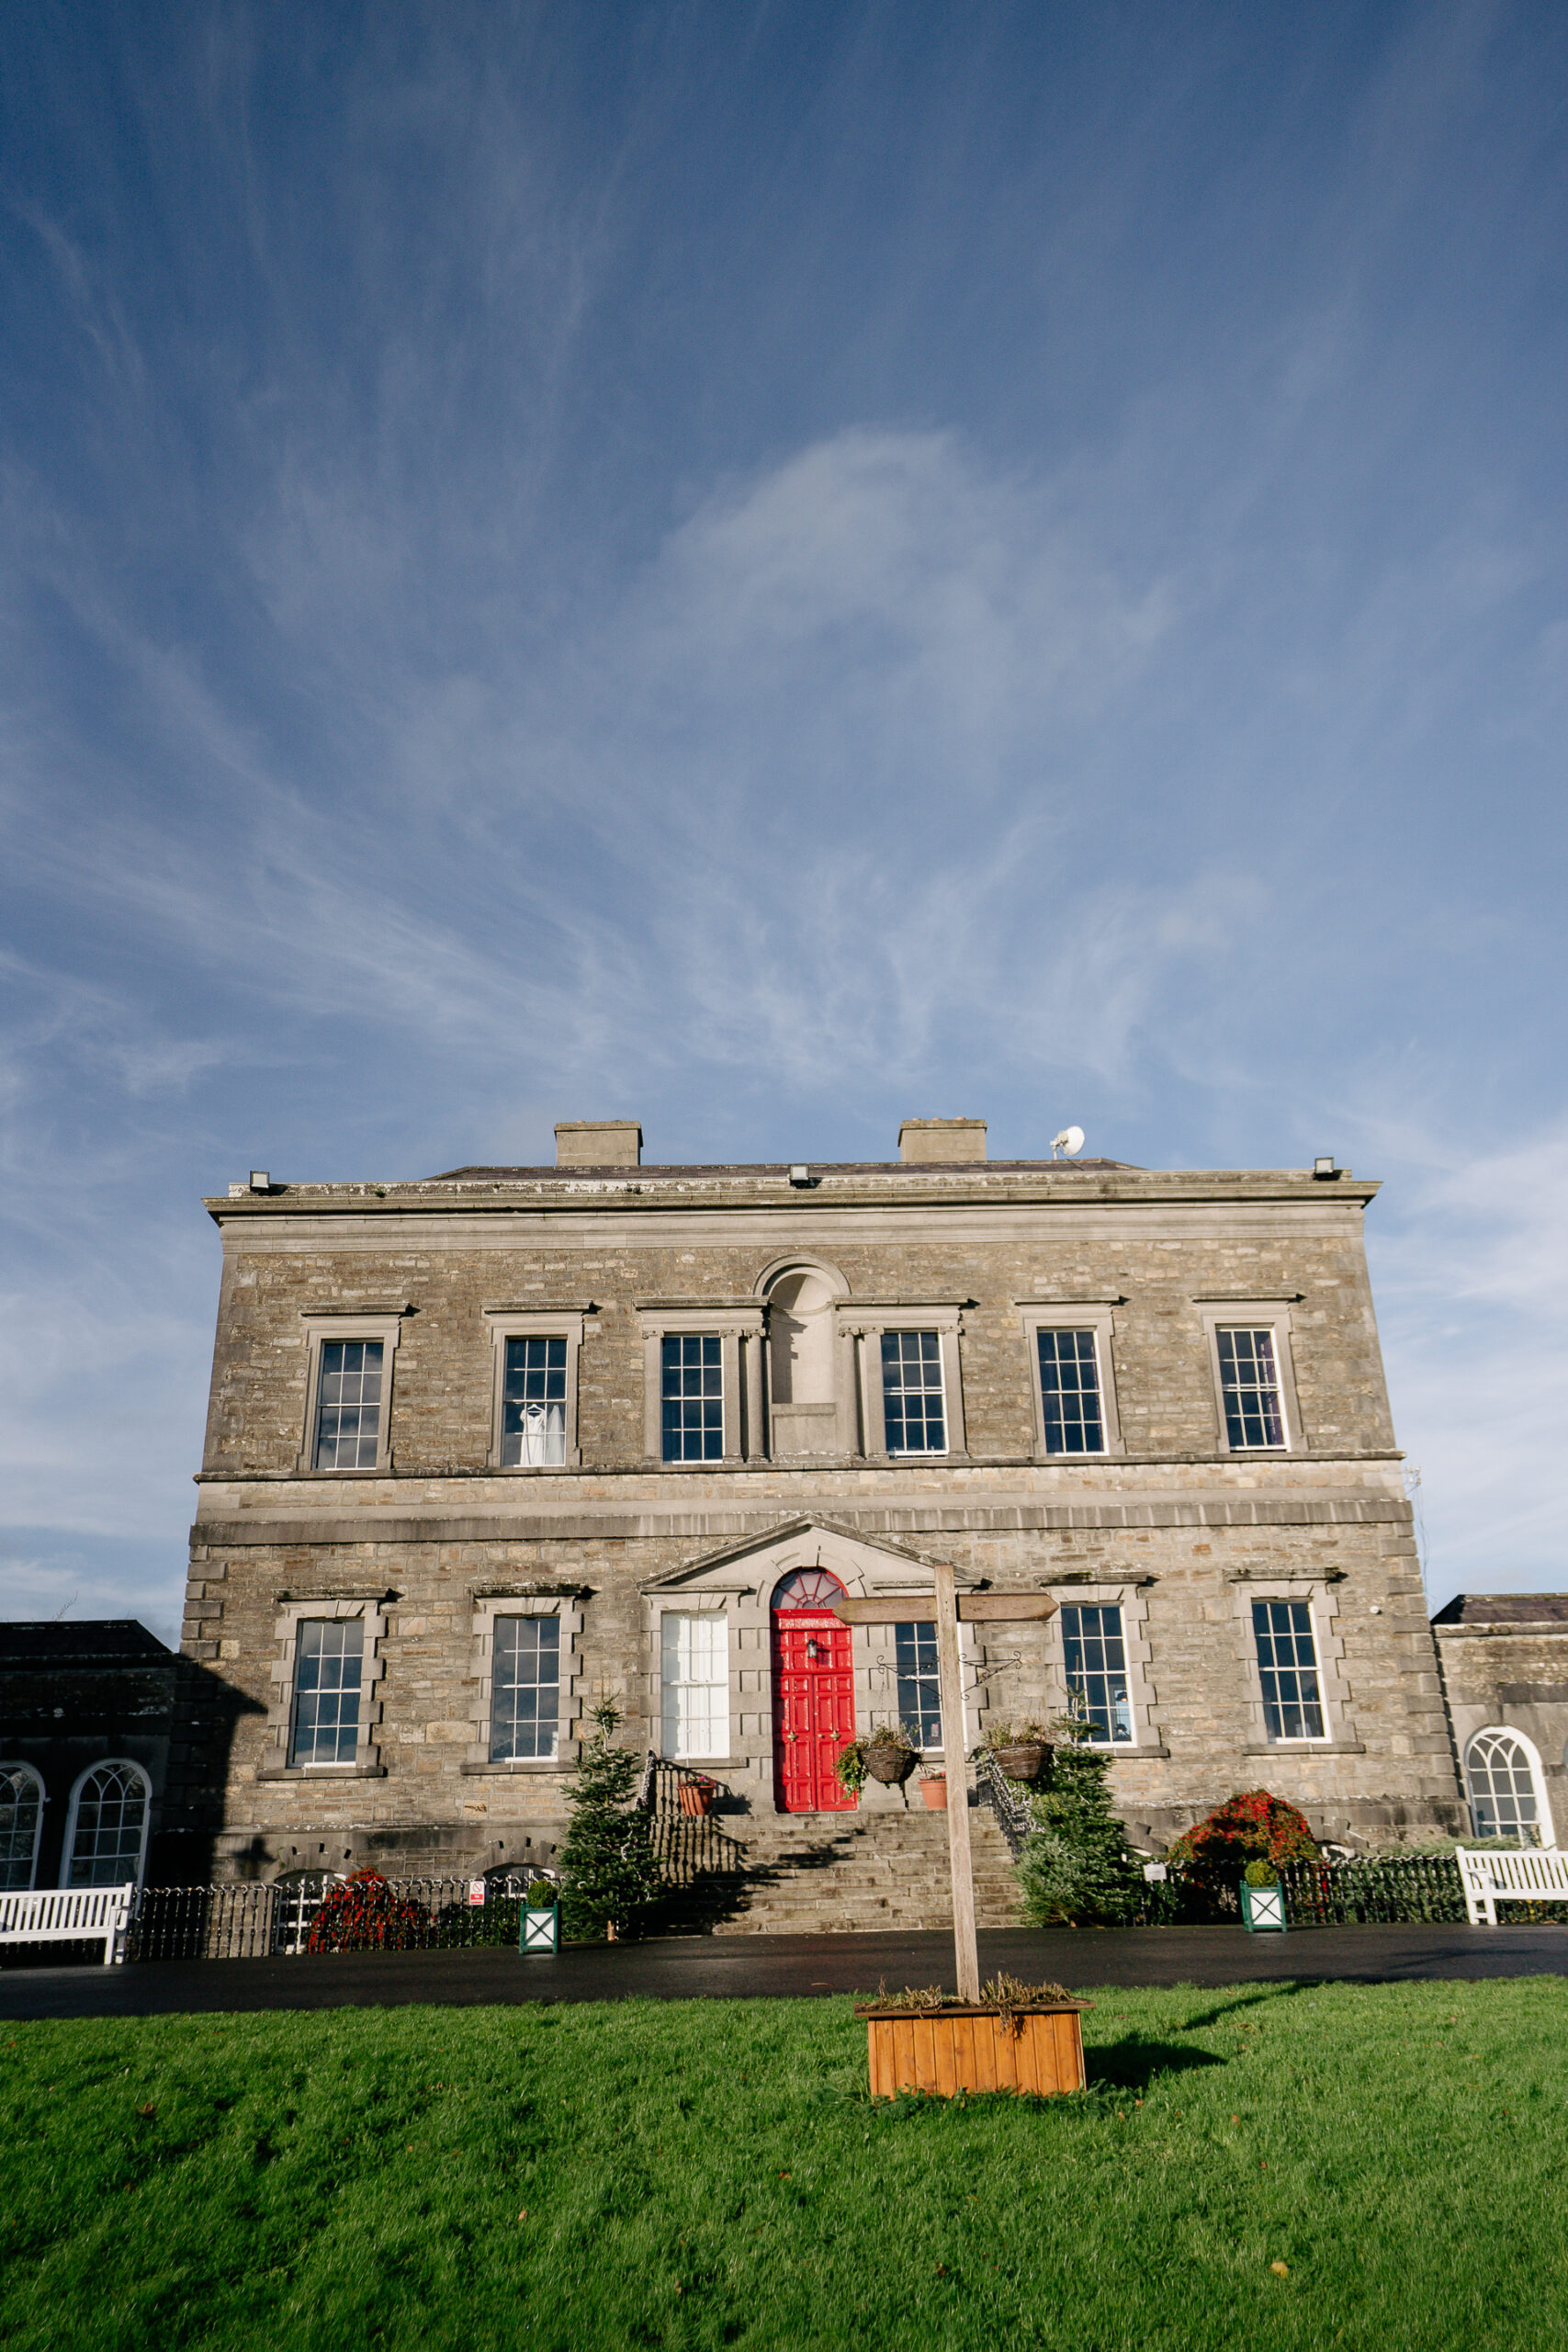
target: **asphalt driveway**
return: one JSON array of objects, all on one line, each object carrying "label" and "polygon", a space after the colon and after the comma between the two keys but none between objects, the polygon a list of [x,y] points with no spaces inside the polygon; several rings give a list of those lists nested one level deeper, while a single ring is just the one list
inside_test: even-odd
[{"label": "asphalt driveway", "polygon": [[[456,2006],[650,1997],[795,1997],[953,1982],[952,1938],[942,1933],[671,1939],[634,1945],[573,1947],[553,1957],[486,1950],[201,1962],[152,1962],[118,1966],[8,1966],[0,1975],[0,2017],[6,2019],[431,2004]],[[1181,1927],[1122,1930],[999,1930],[979,1936],[981,1971],[1072,1985],[1222,1985],[1248,1981],[1330,1980],[1369,1983],[1568,1973],[1568,1925],[1481,1928],[1420,1925],[1312,1929],[1257,1937],[1237,1927]]]}]

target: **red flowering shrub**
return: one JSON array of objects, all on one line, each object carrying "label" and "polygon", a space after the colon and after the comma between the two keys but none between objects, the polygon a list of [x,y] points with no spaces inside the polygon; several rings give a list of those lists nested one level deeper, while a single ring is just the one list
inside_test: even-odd
[{"label": "red flowering shrub", "polygon": [[1277,1867],[1284,1863],[1315,1858],[1318,1849],[1304,1816],[1294,1807],[1263,1789],[1236,1794],[1179,1838],[1168,1852],[1168,1862],[1210,1893],[1236,1886],[1249,1860],[1264,1860]]},{"label": "red flowering shrub", "polygon": [[306,1950],[312,1953],[370,1950],[401,1951],[414,1948],[424,1940],[429,1919],[423,1906],[401,1898],[379,1871],[362,1868],[331,1889],[311,1924]]}]

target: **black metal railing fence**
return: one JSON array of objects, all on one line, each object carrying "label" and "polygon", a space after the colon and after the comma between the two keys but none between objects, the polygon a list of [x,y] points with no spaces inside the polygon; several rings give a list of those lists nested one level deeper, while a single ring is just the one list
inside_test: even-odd
[{"label": "black metal railing fence", "polygon": [[983,1747],[975,1756],[978,1800],[989,1807],[1004,1835],[1016,1862],[1033,1825],[1023,1785],[1008,1778],[992,1750]]},{"label": "black metal railing fence", "polygon": [[457,1949],[515,1944],[520,1932],[520,1913],[528,1884],[552,1871],[532,1871],[470,1879],[428,1877],[381,1881],[355,1918],[337,1919],[332,1895],[350,1883],[344,1877],[314,1872],[269,1883],[234,1883],[190,1887],[152,1886],[141,1890],[128,1931],[127,1956],[130,1960],[253,1958],[308,1953],[314,1937],[319,1949]]},{"label": "black metal railing fence", "polygon": [[[676,1763],[649,1750],[637,1804],[651,1816],[652,1843],[670,1888],[685,1889],[705,1876],[732,1874],[741,1869],[743,1859],[740,1844],[722,1827],[722,1816],[711,1809],[728,1794],[722,1785],[694,1767]],[[693,1800],[682,1801],[682,1789],[711,1791],[708,1812],[692,1810]]]},{"label": "black metal railing fence", "polygon": [[1301,1861],[1284,1865],[1280,1871],[1288,1924],[1292,1927],[1378,1923],[1462,1923],[1467,1912],[1459,1865],[1453,1857],[1427,1855]]}]

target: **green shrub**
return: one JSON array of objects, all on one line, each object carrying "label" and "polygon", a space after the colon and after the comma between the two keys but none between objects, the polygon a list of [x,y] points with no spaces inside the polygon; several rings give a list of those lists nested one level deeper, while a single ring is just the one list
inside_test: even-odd
[{"label": "green shrub", "polygon": [[1127,1846],[1123,1826],[1113,1808],[1109,1785],[1110,1758],[1088,1745],[1088,1726],[1070,1719],[1057,1727],[1044,1786],[1031,1796],[1028,1806],[1033,1826],[1015,1869],[1022,1897],[1022,1917],[1031,1925],[1114,1923],[1131,1918],[1142,1889],[1141,1866]]},{"label": "green shrub", "polygon": [[551,1881],[540,1879],[530,1883],[526,1890],[526,1901],[529,1907],[537,1909],[554,1906],[558,1900],[558,1890]]},{"label": "green shrub", "polygon": [[1258,1859],[1277,1869],[1287,1862],[1316,1859],[1319,1849],[1303,1814],[1264,1789],[1235,1794],[1170,1847],[1167,1860],[1188,1884],[1211,1900],[1219,1900],[1234,1908],[1236,1888],[1248,1863]]},{"label": "green shrub", "polygon": [[664,1881],[653,1845],[650,1818],[632,1802],[640,1774],[640,1760],[634,1751],[612,1745],[612,1735],[622,1719],[608,1702],[594,1711],[595,1736],[583,1744],[567,1801],[571,1820],[559,1854],[561,1925],[570,1938],[602,1940],[612,1925],[619,1937],[636,1936],[663,1892]]},{"label": "green shrub", "polygon": [[1254,1859],[1246,1865],[1243,1875],[1246,1883],[1256,1888],[1274,1887],[1279,1884],[1279,1874],[1272,1863],[1261,1859]]}]

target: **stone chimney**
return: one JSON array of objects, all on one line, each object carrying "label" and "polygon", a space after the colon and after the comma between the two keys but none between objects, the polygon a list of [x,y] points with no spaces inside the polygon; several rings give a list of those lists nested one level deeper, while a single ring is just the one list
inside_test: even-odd
[{"label": "stone chimney", "polygon": [[900,1160],[913,1164],[943,1164],[987,1159],[987,1122],[971,1118],[949,1119],[910,1119],[901,1122],[899,1133]]},{"label": "stone chimney", "polygon": [[557,1167],[633,1168],[639,1166],[643,1137],[640,1122],[622,1120],[616,1121],[568,1121],[556,1123]]}]

